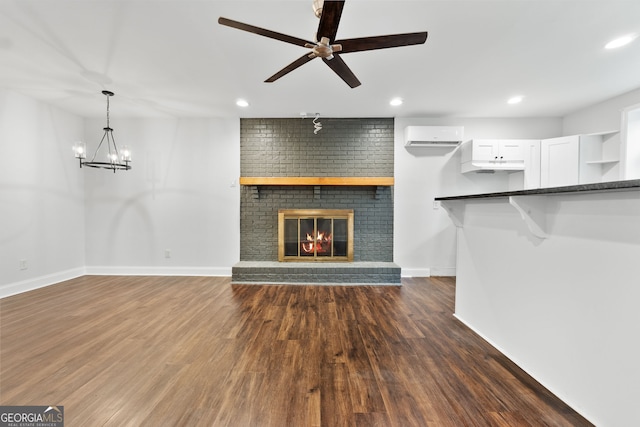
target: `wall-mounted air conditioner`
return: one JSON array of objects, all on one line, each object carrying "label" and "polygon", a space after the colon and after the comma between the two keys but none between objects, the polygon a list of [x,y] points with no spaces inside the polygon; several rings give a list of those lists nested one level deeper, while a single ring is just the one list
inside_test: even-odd
[{"label": "wall-mounted air conditioner", "polygon": [[460,126],[407,126],[405,129],[405,135],[406,147],[423,147],[427,148],[440,147],[457,147],[463,141],[464,131],[464,127]]}]

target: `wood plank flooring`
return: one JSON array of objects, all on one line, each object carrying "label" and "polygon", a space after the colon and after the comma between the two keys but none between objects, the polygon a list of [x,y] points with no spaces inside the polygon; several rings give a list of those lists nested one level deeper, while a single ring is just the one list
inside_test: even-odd
[{"label": "wood plank flooring", "polygon": [[87,276],[0,300],[0,405],[64,405],[66,426],[562,426],[591,425],[452,316],[455,282],[450,278],[403,279],[403,287],[347,287],[230,285],[230,278],[192,277],[107,277]]}]

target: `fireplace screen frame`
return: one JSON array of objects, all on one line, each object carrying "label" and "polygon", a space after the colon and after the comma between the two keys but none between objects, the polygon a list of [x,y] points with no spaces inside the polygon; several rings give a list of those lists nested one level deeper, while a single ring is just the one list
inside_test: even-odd
[{"label": "fireplace screen frame", "polygon": [[[353,209],[283,209],[278,211],[278,259],[280,262],[287,261],[310,262],[334,262],[338,261],[347,262],[353,262],[354,213]],[[297,256],[285,255],[285,220],[298,219],[298,237],[300,234],[300,220],[313,219],[315,225],[318,218],[336,220],[346,220],[347,229],[346,256],[337,256],[333,255],[327,256],[319,256],[315,250],[313,255],[307,255],[301,256],[298,252]],[[314,236],[317,232],[314,226]]]}]

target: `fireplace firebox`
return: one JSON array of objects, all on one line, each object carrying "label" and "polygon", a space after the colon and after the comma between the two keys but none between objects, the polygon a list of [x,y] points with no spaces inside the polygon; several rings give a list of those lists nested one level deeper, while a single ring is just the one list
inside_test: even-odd
[{"label": "fireplace firebox", "polygon": [[278,255],[279,261],[340,261],[353,262],[353,210],[278,210]]}]

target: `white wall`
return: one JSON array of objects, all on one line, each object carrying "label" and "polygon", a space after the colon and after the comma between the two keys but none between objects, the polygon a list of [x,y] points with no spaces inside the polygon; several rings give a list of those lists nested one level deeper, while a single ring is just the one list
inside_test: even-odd
[{"label": "white wall", "polygon": [[[230,275],[232,266],[239,260],[239,157],[239,119],[143,119],[111,120],[117,145],[128,145],[133,151],[132,170],[114,173],[103,170],[83,169],[86,182],[86,256],[87,272],[91,274],[143,274]],[[94,149],[102,135],[103,120],[91,120],[87,122],[85,139],[89,152]],[[170,250],[170,258],[165,257],[165,250]]]},{"label": "white wall", "polygon": [[[65,113],[17,93],[3,90],[0,94],[0,151],[6,160],[0,170],[0,297],[47,285],[85,274],[150,274],[231,275],[231,267],[239,260],[239,119],[111,119],[117,144],[130,146],[134,156],[132,170],[113,172],[97,169],[79,168],[71,149],[75,141],[83,138],[91,155],[102,136],[103,119],[87,120]],[[26,260],[27,269],[20,270],[20,260]],[[170,250],[170,258],[165,257],[166,250]]]},{"label": "white wall", "polygon": [[640,88],[575,112],[568,115],[563,118],[563,135],[572,135],[584,133],[594,133],[621,129],[621,114],[623,109],[631,105],[640,104]]},{"label": "white wall", "polygon": [[[81,119],[14,92],[0,89],[0,152],[2,156],[2,165],[0,169],[0,297],[17,293],[81,275],[84,271],[84,176],[80,171],[71,149],[72,143],[83,134],[83,123]],[[20,269],[20,260],[26,260],[26,269]]]},{"label": "white wall", "polygon": [[562,119],[554,118],[526,119],[468,119],[440,118],[395,119],[395,175],[394,198],[394,260],[402,269],[402,276],[455,275],[456,255],[456,230],[445,211],[441,209],[434,210],[432,201],[435,197],[509,190],[523,183],[523,172],[513,174],[499,173],[492,175],[472,173],[460,174],[460,154],[449,149],[405,148],[404,129],[410,125],[464,125],[465,139],[480,138],[508,138],[539,139],[559,136],[562,131]]}]

